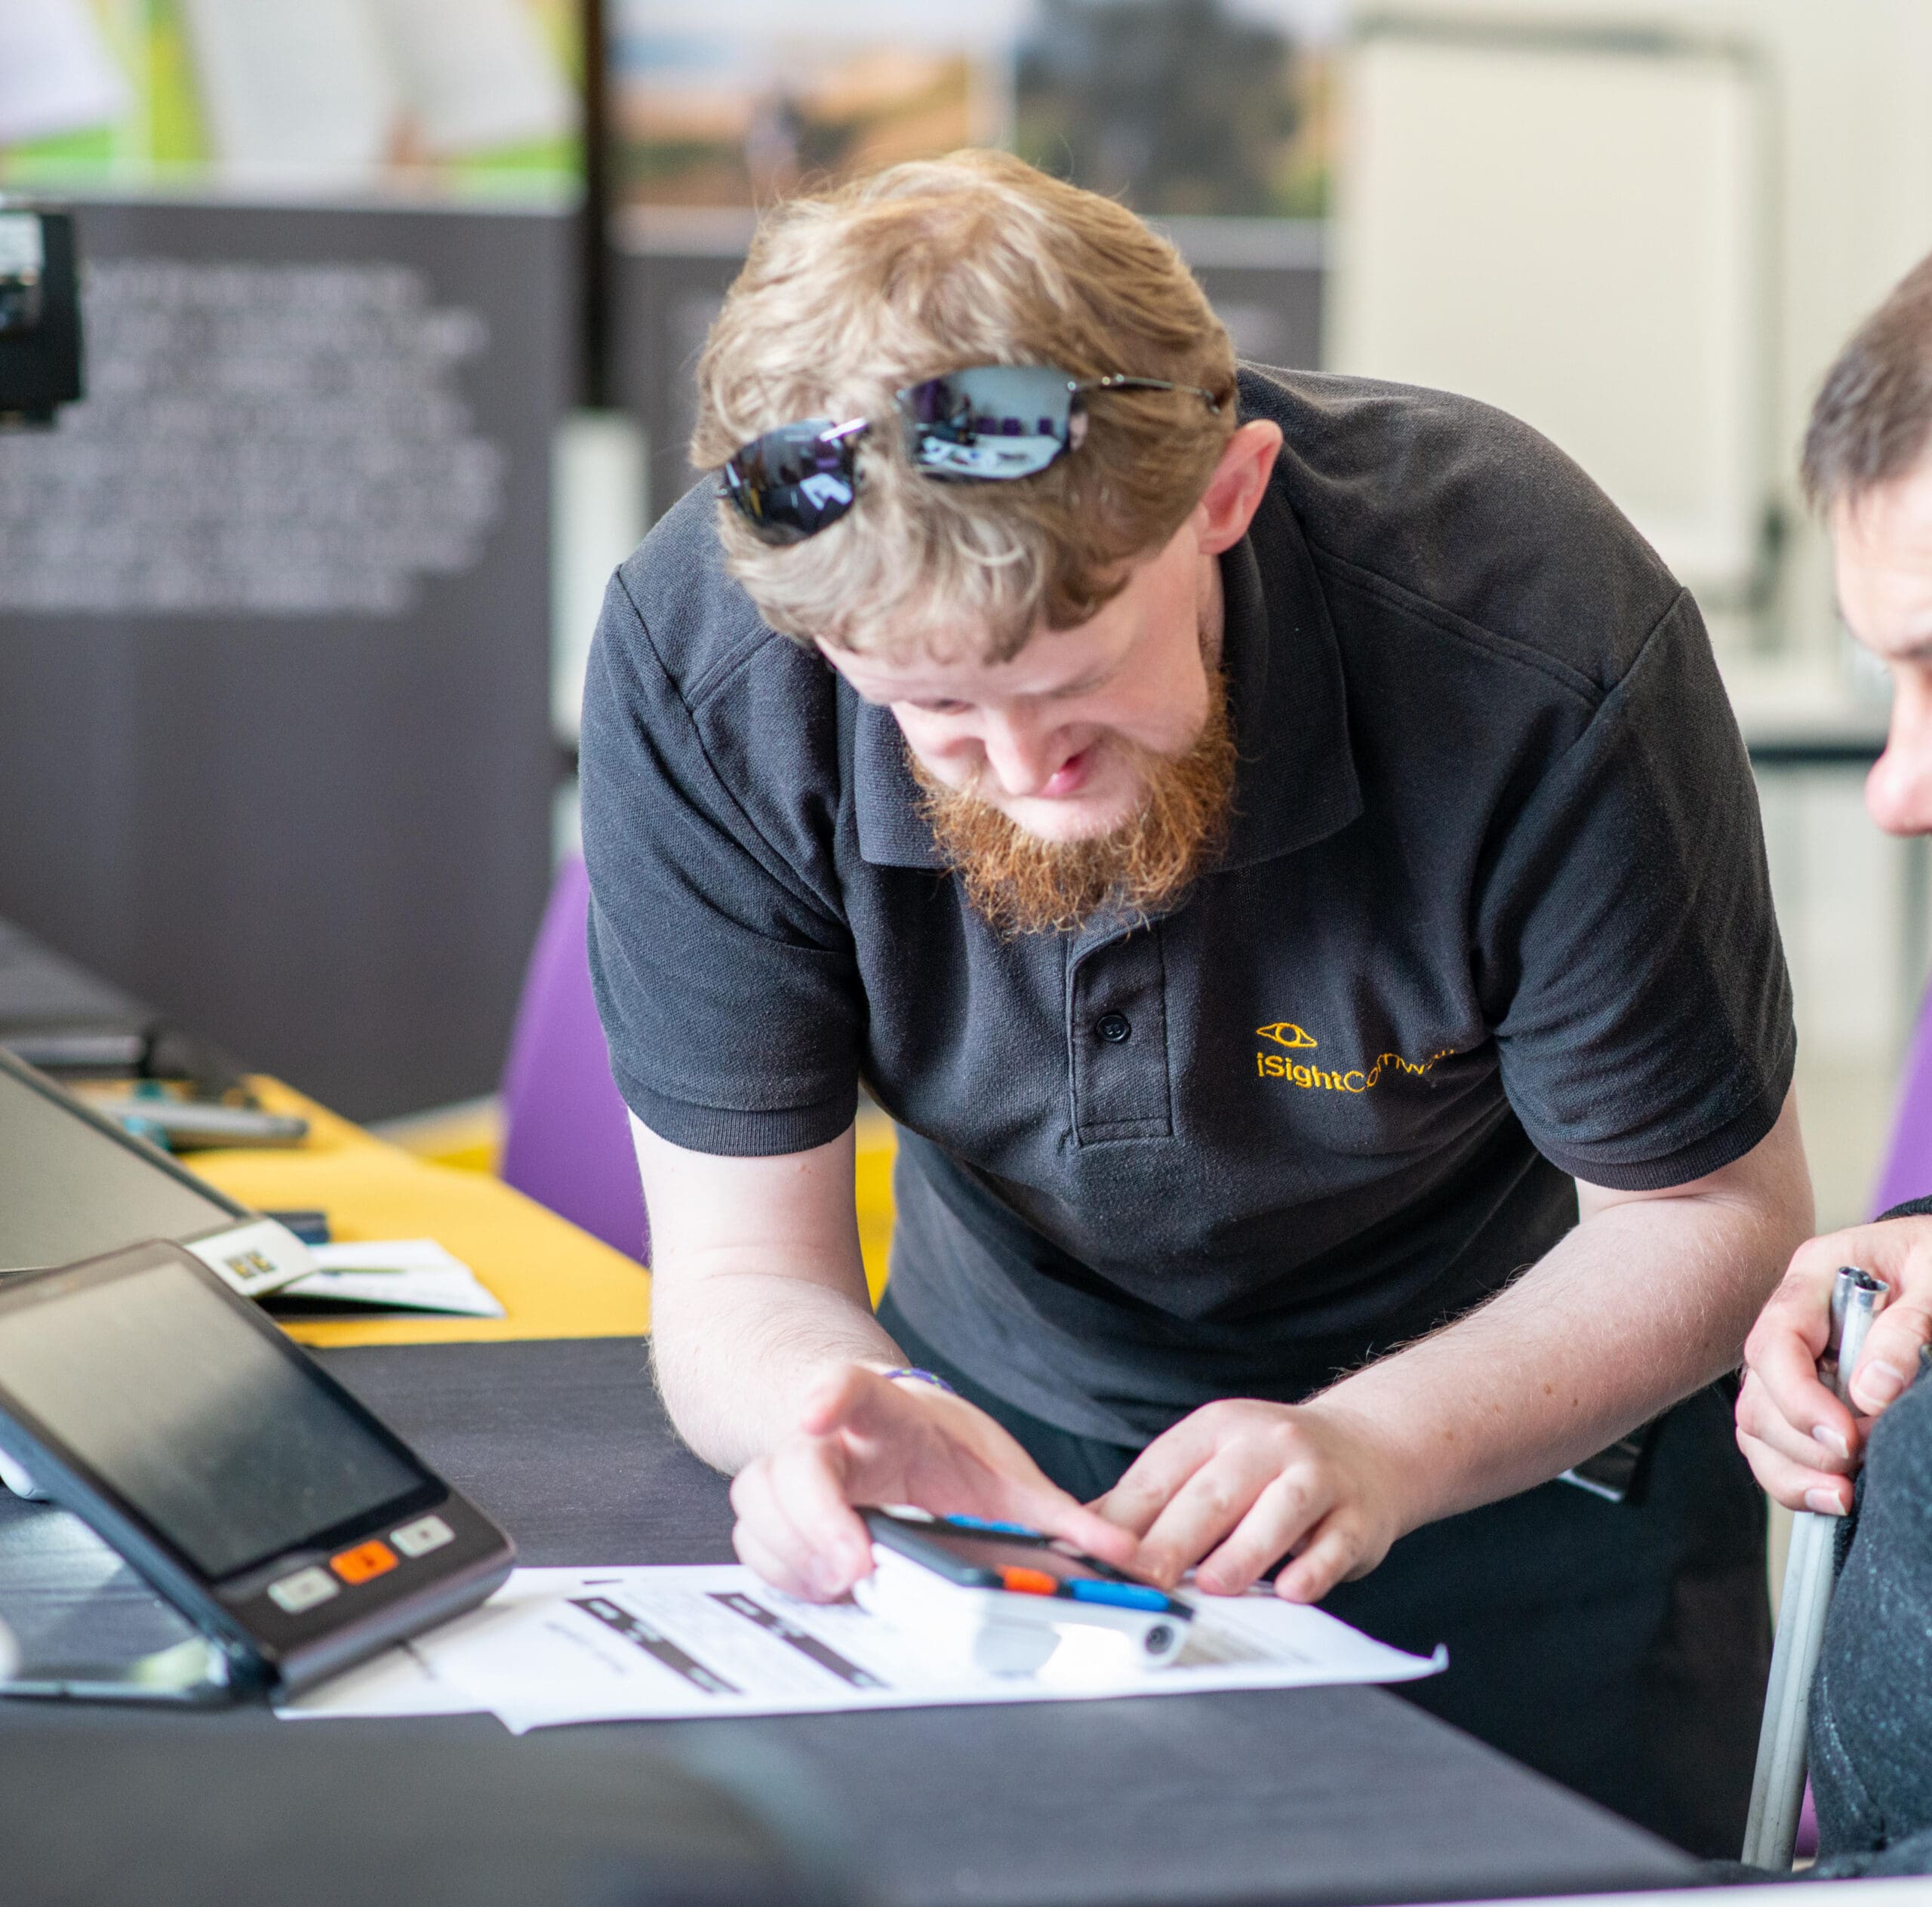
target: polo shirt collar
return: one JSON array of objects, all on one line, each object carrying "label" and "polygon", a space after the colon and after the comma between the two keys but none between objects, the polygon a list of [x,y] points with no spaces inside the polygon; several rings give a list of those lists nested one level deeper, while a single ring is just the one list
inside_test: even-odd
[{"label": "polo shirt collar", "polygon": [[1223,667],[1238,755],[1233,820],[1220,871],[1256,865],[1306,847],[1339,831],[1361,814],[1363,804],[1349,739],[1346,688],[1337,637],[1299,523],[1285,499],[1271,485],[1244,538],[1220,559],[1224,604]]},{"label": "polo shirt collar", "polygon": [[[1336,636],[1298,524],[1290,507],[1272,486],[1245,538],[1220,558],[1224,601],[1223,665],[1238,754],[1234,819],[1219,871],[1250,866],[1294,851],[1336,832],[1360,814],[1362,803],[1348,734],[1345,687]],[[841,683],[838,693],[857,707],[853,741],[854,812],[860,857],[869,864],[943,871],[945,863],[920,809],[920,793],[897,721],[888,709],[863,702]]]}]

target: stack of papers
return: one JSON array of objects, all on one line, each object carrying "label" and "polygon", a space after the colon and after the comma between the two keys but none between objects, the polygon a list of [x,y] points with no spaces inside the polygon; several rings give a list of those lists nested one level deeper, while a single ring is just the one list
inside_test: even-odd
[{"label": "stack of papers", "polygon": [[278,1312],[390,1309],[498,1318],[506,1315],[502,1303],[482,1285],[469,1267],[432,1239],[415,1239],[331,1244],[310,1247],[318,1269],[272,1293],[271,1307]]},{"label": "stack of papers", "polygon": [[513,1732],[592,1721],[730,1716],[1097,1698],[1412,1680],[1441,1670],[1447,1653],[1423,1659],[1378,1643],[1317,1609],[1286,1603],[1263,1589],[1241,1598],[1191,1597],[1197,1613],[1186,1646],[1169,1667],[1145,1671],[1114,1662],[1077,1677],[997,1677],[935,1656],[916,1638],[848,1603],[811,1605],[782,1595],[740,1566],[518,1570],[487,1604],[331,1681],[278,1712],[289,1718],[491,1712]]}]

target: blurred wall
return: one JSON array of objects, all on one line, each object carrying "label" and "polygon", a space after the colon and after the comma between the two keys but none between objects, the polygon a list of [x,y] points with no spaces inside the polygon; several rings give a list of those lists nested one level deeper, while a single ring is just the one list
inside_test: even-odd
[{"label": "blurred wall", "polygon": [[1823,537],[1801,512],[1795,477],[1797,448],[1817,381],[1850,330],[1910,264],[1932,249],[1932,8],[1922,0],[1859,0],[1856,5],[1818,5],[1818,0],[1647,0],[1641,6],[1584,0],[1392,0],[1374,9],[1378,19],[1549,23],[1580,29],[1661,27],[1740,40],[1762,54],[1770,97],[1769,395],[1767,439],[1791,532],[1779,598],[1767,636],[1773,645],[1817,658],[1835,654],[1838,642]]}]

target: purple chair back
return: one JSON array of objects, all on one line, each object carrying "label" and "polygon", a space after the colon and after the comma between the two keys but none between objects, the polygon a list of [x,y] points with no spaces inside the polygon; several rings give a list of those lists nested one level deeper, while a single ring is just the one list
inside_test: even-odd
[{"label": "purple chair back", "polygon": [[583,860],[574,855],[557,874],[534,949],[518,1006],[502,1087],[504,1130],[500,1175],[506,1183],[628,1255],[648,1263],[648,1228],[626,1106],[614,1084],[592,988],[586,946],[589,887]]},{"label": "purple chair back", "polygon": [[1875,1216],[1906,1201],[1932,1195],[1932,992],[1920,1010],[1906,1056],[1890,1149],[1872,1207]]}]

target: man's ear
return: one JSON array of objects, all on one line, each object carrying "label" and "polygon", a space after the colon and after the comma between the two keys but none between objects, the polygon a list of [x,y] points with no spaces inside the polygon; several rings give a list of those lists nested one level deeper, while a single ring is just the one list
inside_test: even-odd
[{"label": "man's ear", "polygon": [[1239,427],[1227,443],[1194,515],[1198,547],[1205,555],[1218,555],[1241,540],[1260,505],[1284,438],[1280,427],[1272,421],[1254,420]]}]

